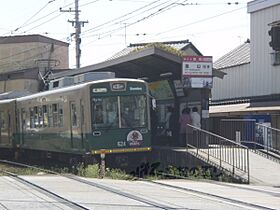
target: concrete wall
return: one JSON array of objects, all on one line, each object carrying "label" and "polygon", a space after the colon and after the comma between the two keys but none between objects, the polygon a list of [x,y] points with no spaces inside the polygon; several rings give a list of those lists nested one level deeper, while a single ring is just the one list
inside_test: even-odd
[{"label": "concrete wall", "polygon": [[[59,65],[54,68],[61,69],[66,69],[69,67],[68,56],[68,47],[54,44],[53,47],[51,43],[29,42],[25,43],[0,43],[0,73],[3,73],[23,69],[38,67],[38,65],[47,65],[47,63],[38,63],[38,60],[45,59],[53,59],[58,60]],[[53,63],[50,64],[53,65]]]},{"label": "concrete wall", "polygon": [[0,93],[4,92],[8,92],[17,90],[21,91],[25,90],[30,92],[35,93],[39,91],[39,82],[38,80],[30,79],[15,79],[17,80],[12,80],[0,81]]}]

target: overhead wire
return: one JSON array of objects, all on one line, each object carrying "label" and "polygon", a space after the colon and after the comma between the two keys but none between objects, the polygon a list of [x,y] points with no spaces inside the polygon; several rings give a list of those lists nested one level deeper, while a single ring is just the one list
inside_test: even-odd
[{"label": "overhead wire", "polygon": [[[157,0],[155,1],[154,1],[148,4],[143,6],[144,7],[137,8],[137,9],[123,15],[108,21],[99,25],[84,31],[82,34],[86,34],[93,30],[96,30],[101,27],[104,26],[109,27],[110,25],[108,26],[108,24],[113,23],[111,22],[115,22],[120,19],[128,16],[136,12],[140,12],[142,11],[141,10],[154,4],[160,1],[161,0]],[[129,20],[127,19],[123,19],[125,20],[121,20],[124,21]],[[118,21],[119,24],[122,21]],[[146,12],[147,11],[143,11],[141,12]],[[112,24],[111,25],[116,25],[114,24],[116,23]]]},{"label": "overhead wire", "polygon": [[[121,26],[115,29],[109,30],[111,31],[104,32],[99,34],[99,38],[96,40],[99,40],[111,35],[113,33],[121,30],[125,28],[126,27],[128,27],[143,21],[148,19],[161,13],[171,9],[176,6],[180,6],[175,4],[175,3],[181,1],[179,0],[176,1],[171,3],[166,6],[163,7],[157,10],[157,11],[150,14],[146,16],[131,23],[124,25],[126,26]],[[183,2],[188,1],[186,0]]]},{"label": "overhead wire", "polygon": [[40,9],[33,15],[28,19],[20,26],[15,29],[14,32],[15,32],[22,28],[23,27],[31,20],[43,10],[51,3],[55,1],[56,0],[51,0],[49,1]]}]

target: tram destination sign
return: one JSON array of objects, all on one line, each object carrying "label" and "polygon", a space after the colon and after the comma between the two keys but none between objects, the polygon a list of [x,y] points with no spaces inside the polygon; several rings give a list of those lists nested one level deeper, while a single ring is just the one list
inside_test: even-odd
[{"label": "tram destination sign", "polygon": [[184,88],[212,88],[213,79],[212,78],[212,68],[213,64],[212,60],[212,56],[186,56],[183,58],[182,69],[182,83]]}]

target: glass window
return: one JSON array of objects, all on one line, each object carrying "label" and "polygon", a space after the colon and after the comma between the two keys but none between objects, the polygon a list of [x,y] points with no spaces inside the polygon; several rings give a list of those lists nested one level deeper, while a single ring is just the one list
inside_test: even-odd
[{"label": "glass window", "polygon": [[118,114],[118,101],[117,97],[107,97],[105,98],[95,98],[94,97],[92,107],[93,105],[93,127],[96,128],[104,127],[105,128],[118,128],[119,121]]},{"label": "glass window", "polygon": [[35,122],[34,109],[32,108],[29,109],[30,115],[30,128],[35,128]]},{"label": "glass window", "polygon": [[59,126],[62,127],[63,127],[63,105],[61,104],[59,104]]},{"label": "glass window", "polygon": [[71,106],[71,115],[72,125],[73,127],[77,127],[77,113],[76,104],[72,103]]},{"label": "glass window", "polygon": [[43,127],[48,127],[48,106],[47,105],[43,105],[42,107],[43,115]]},{"label": "glass window", "polygon": [[52,112],[53,122],[53,126],[56,127],[58,126],[58,104],[52,104],[52,110],[53,114]]},{"label": "glass window", "polygon": [[5,128],[6,127],[5,124],[5,120],[4,113],[2,110],[0,113],[0,126],[1,128]]},{"label": "glass window", "polygon": [[134,127],[142,127],[147,125],[147,114],[146,109],[147,111],[147,106],[146,97],[142,95],[137,95],[139,96],[120,96],[120,100],[121,120],[121,128]]},{"label": "glass window", "polygon": [[53,114],[52,107],[54,106],[50,105],[49,104],[48,115],[48,125],[49,127],[53,127]]},{"label": "glass window", "polygon": [[93,98],[93,126],[96,130],[96,128],[126,128],[139,127],[143,127],[147,126],[147,104],[146,97],[142,95],[136,96],[119,96],[115,97]]}]

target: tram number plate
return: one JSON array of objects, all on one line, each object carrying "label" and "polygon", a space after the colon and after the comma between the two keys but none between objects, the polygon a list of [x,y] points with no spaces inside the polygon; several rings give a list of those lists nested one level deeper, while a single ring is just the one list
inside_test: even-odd
[{"label": "tram number plate", "polygon": [[118,141],[117,144],[118,147],[125,147],[126,146],[126,142],[124,141]]}]

